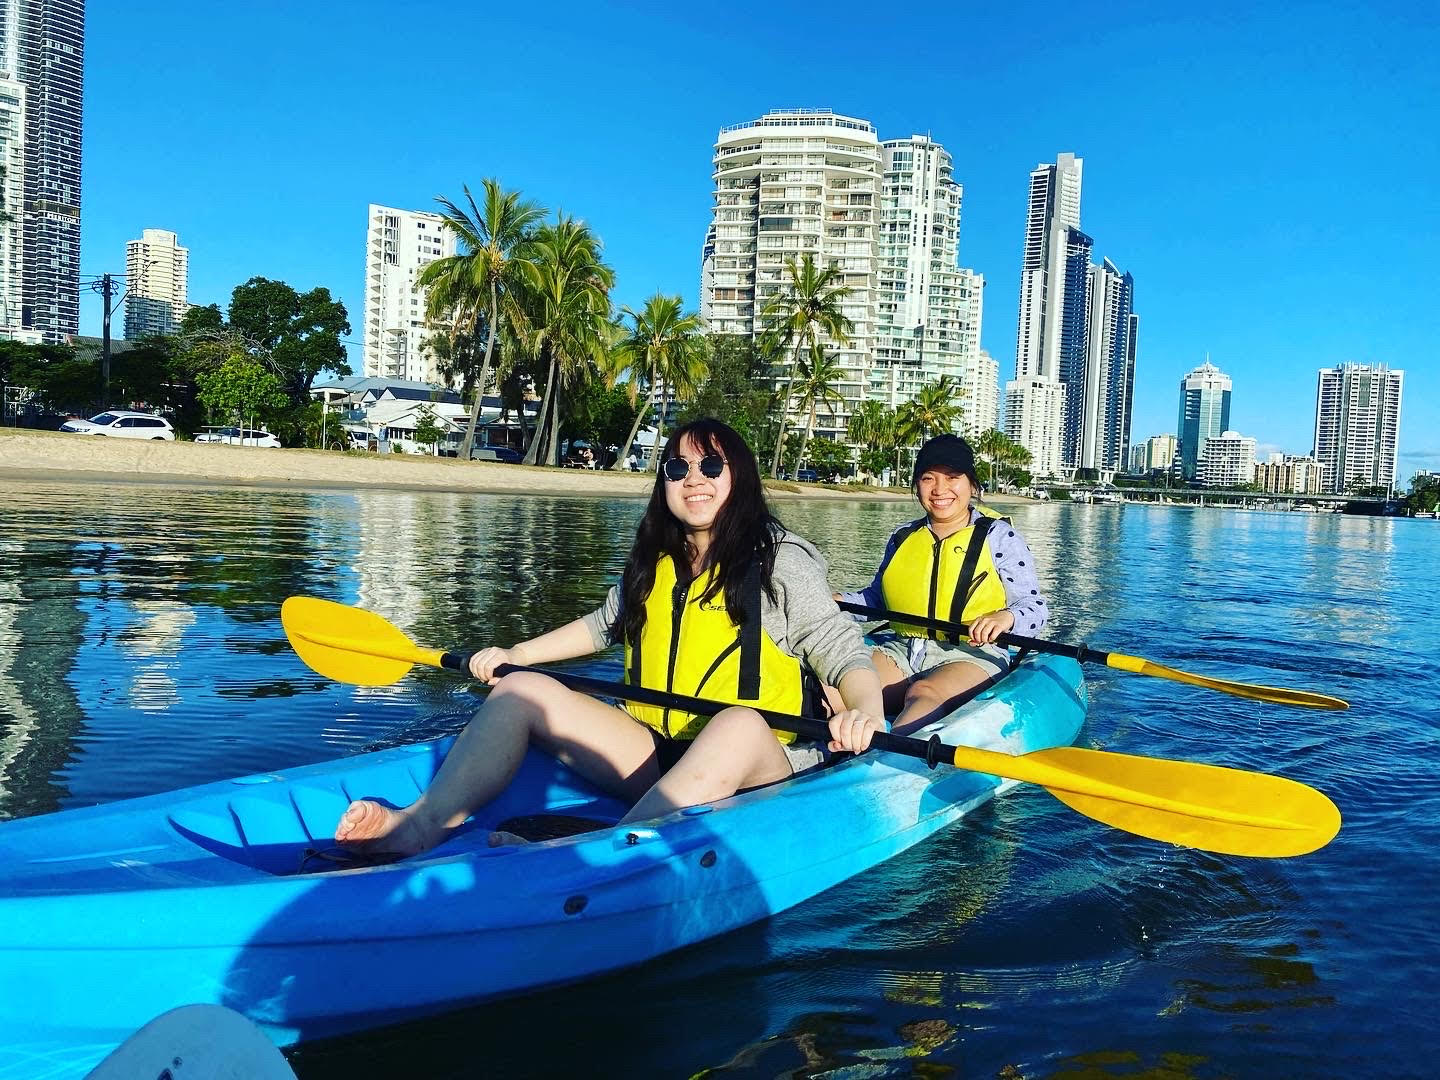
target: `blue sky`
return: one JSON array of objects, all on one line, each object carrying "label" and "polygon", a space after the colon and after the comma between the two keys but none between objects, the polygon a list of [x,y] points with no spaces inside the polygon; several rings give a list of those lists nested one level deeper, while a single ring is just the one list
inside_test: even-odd
[{"label": "blue sky", "polygon": [[[1174,430],[1179,378],[1207,355],[1234,378],[1232,426],[1273,448],[1304,453],[1312,442],[1316,369],[1342,361],[1383,362],[1406,370],[1400,472],[1440,467],[1440,280],[1436,254],[1440,236],[1440,10],[1423,3],[1025,4],[973,14],[932,4],[922,12],[845,3],[743,5],[513,4],[255,1],[241,6],[134,0],[88,6],[82,268],[86,275],[123,270],[124,244],[144,227],[173,228],[191,252],[190,300],[226,304],[232,287],[255,274],[330,289],[349,307],[354,341],[360,338],[366,204],[425,208],[488,175],[594,225],[617,272],[616,302],[637,305],[657,289],[697,301],[699,248],[709,216],[711,148],[717,129],[779,107],[826,107],[873,121],[883,139],[928,132],[950,149],[964,194],[960,261],[987,276],[983,344],[1013,376],[1019,264],[1029,170],[1065,150],[1085,158],[1082,222],[1097,252],[1134,274],[1141,326],[1133,437]],[[99,332],[99,297],[82,301],[82,331]]]}]

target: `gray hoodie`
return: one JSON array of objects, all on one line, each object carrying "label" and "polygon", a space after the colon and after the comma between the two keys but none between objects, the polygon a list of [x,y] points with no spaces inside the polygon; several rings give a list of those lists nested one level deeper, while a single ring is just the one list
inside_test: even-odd
[{"label": "gray hoodie", "polygon": [[[871,666],[870,653],[855,622],[838,610],[827,580],[827,565],[821,553],[807,540],[787,531],[782,533],[776,555],[772,582],[777,596],[774,602],[762,591],[762,628],[781,650],[800,659],[826,683],[835,686],[851,670]],[[614,644],[608,632],[620,611],[619,585],[612,587],[601,607],[583,617],[598,651]]]}]

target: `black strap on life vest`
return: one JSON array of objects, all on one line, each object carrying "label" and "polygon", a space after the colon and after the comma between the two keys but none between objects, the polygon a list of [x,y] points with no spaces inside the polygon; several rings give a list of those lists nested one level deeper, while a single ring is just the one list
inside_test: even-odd
[{"label": "black strap on life vest", "polygon": [[[981,582],[974,580],[975,572],[987,535],[992,519],[983,516],[975,523],[965,553],[951,604],[950,622],[963,622],[963,611],[973,591]],[[952,641],[959,642],[959,635],[951,634]]]},{"label": "black strap on life vest", "polygon": [[759,700],[761,677],[762,604],[761,561],[758,557],[752,559],[744,580],[745,614],[739,632],[740,651],[737,696],[739,700]]}]

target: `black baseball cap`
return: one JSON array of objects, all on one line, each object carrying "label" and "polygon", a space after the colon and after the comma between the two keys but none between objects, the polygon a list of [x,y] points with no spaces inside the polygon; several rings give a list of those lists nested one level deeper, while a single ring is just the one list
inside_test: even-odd
[{"label": "black baseball cap", "polygon": [[918,451],[913,471],[914,482],[918,485],[918,479],[927,469],[940,468],[967,476],[977,491],[980,486],[976,470],[973,450],[963,438],[952,434],[942,434],[927,441]]}]

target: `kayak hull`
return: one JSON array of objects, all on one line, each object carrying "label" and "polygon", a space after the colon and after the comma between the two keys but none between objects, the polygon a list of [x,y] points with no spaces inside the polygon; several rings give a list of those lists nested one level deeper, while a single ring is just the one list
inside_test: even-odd
[{"label": "kayak hull", "polygon": [[[489,849],[488,829],[513,815],[549,812],[617,820],[625,808],[546,756],[531,752],[511,788],[444,844],[425,855],[387,865],[342,868],[306,852],[330,848],[329,833],[351,797],[380,797],[402,806],[426,786],[452,741],[439,740],[321,764],[0,824],[0,1047],[108,1049],[156,1014],[180,1005],[208,1002],[237,1010],[256,1022],[280,1045],[329,1036],[612,971],[735,929],[787,909],[905,850],[960,818],[1006,785],[1000,779],[885,753],[863,754],[781,784],[638,825],[616,826],[544,843]],[[1078,665],[1065,658],[1038,657],[935,727],[944,741],[1019,754],[1075,741],[1087,701]]]}]

